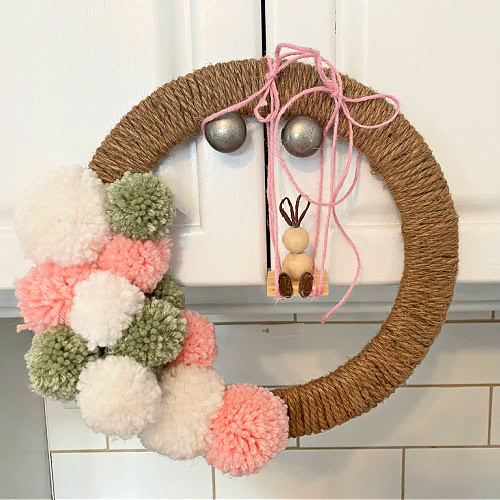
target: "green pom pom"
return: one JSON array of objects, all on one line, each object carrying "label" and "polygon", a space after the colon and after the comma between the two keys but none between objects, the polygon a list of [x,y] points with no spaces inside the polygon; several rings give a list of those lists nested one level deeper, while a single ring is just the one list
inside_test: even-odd
[{"label": "green pom pom", "polygon": [[123,334],[116,346],[109,351],[113,354],[130,357],[149,368],[161,366],[177,357],[181,350],[187,329],[187,322],[182,316],[182,311],[166,301],[153,298],[135,317],[132,323]]},{"label": "green pom pom", "polygon": [[25,357],[33,391],[42,396],[50,396],[58,400],[67,401],[74,399],[77,392],[76,388],[79,376],[85,365],[91,360],[98,359],[97,351],[89,352],[87,342],[66,326],[56,326],[39,335],[34,337],[32,345]]},{"label": "green pom pom", "polygon": [[171,275],[165,274],[156,287],[152,294],[155,298],[167,301],[179,309],[185,309],[185,300],[184,295],[181,288]]},{"label": "green pom pom", "polygon": [[134,173],[126,172],[122,178],[109,185],[107,191],[107,212],[110,225],[114,232],[128,237],[140,240],[157,239],[168,234],[168,228],[176,214],[174,199],[173,195],[166,185],[151,173]]}]

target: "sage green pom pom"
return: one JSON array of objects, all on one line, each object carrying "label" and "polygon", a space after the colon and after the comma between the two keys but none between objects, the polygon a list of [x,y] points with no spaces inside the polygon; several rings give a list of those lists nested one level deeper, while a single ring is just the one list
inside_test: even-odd
[{"label": "sage green pom pom", "polygon": [[153,296],[158,299],[161,299],[169,302],[173,305],[179,309],[185,309],[185,300],[184,295],[181,288],[171,275],[165,274],[158,284],[153,292]]},{"label": "sage green pom pom", "polygon": [[75,398],[77,391],[76,387],[80,373],[86,364],[91,360],[98,359],[97,351],[90,352],[87,347],[87,342],[66,326],[54,326],[43,333],[34,337],[32,345],[25,357],[33,392],[45,397],[50,396],[61,401],[67,401]]},{"label": "sage green pom pom", "polygon": [[166,185],[151,173],[134,173],[126,172],[123,177],[108,186],[107,195],[107,212],[110,225],[114,232],[128,237],[140,240],[157,239],[168,234],[168,227],[172,222],[176,212],[173,195]]},{"label": "sage green pom pom", "polygon": [[161,366],[177,357],[181,350],[185,335],[187,331],[187,322],[182,316],[182,311],[166,301],[153,298],[135,317],[132,323],[123,334],[119,342],[109,351],[113,354],[131,357],[149,368]]}]

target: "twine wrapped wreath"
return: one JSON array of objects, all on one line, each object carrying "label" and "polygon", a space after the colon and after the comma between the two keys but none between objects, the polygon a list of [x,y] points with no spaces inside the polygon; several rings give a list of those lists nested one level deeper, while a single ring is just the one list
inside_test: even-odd
[{"label": "twine wrapped wreath", "polygon": [[[440,168],[423,138],[400,113],[389,126],[373,130],[354,128],[354,146],[367,156],[373,171],[383,178],[401,214],[401,226],[404,243],[404,268],[398,294],[391,312],[376,335],[359,354],[329,374],[304,384],[273,390],[288,405],[290,437],[294,437],[321,432],[367,412],[390,395],[404,382],[423,359],[441,328],[452,298],[458,266],[458,218],[447,185]],[[89,166],[104,182],[114,182],[126,172],[147,172],[175,146],[188,137],[197,135],[205,117],[244,99],[262,87],[268,69],[266,59],[252,59],[218,64],[201,69],[162,86],[123,117],[98,148]],[[295,62],[280,73],[278,80],[279,100],[286,102],[300,91],[321,84],[313,67]],[[307,114],[324,127],[332,113],[332,101],[326,93],[308,95],[294,103],[284,118]],[[366,124],[381,123],[393,113],[393,107],[382,99],[349,105],[351,115],[356,121]],[[374,91],[347,76],[343,76],[344,95],[354,98],[371,95]],[[252,115],[256,101],[241,108],[240,115]],[[347,122],[342,116],[338,135],[347,137]]]}]

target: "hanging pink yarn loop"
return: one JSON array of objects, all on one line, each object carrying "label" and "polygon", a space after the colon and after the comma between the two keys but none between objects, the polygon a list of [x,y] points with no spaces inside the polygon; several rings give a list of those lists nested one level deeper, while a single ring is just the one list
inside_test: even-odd
[{"label": "hanging pink yarn loop", "polygon": [[[326,219],[321,255],[320,274],[314,285],[313,296],[319,297],[323,288],[324,272],[327,251],[329,226],[332,215],[336,226],[353,250],[357,261],[357,268],[351,284],[342,298],[322,319],[322,324],[346,301],[359,278],[361,267],[360,256],[356,246],[346,233],[336,214],[335,207],[347,199],[354,189],[359,176],[360,152],[356,156],[356,163],[353,181],[343,196],[338,198],[340,191],[344,185],[350,169],[353,155],[353,126],[365,129],[374,129],[383,127],[391,123],[400,112],[400,103],[393,95],[379,93],[357,98],[349,98],[344,95],[341,75],[333,65],[316,50],[282,42],[276,46],[274,58],[266,57],[269,69],[263,87],[244,100],[209,116],[202,123],[203,134],[208,122],[229,112],[236,111],[260,96],[257,104],[254,109],[254,115],[258,121],[265,124],[268,142],[268,170],[267,197],[269,208],[269,230],[274,252],[275,282],[276,298],[280,298],[278,279],[281,269],[278,241],[278,220],[275,187],[275,171],[274,167],[275,155],[295,189],[307,201],[317,206],[315,232],[312,257],[315,262],[318,251],[321,216],[321,207],[329,207]],[[278,141],[279,121],[291,105],[302,97],[315,92],[328,92],[334,102],[333,111],[323,131],[323,140],[331,130],[333,137],[333,141],[330,162],[329,198],[327,202],[322,201],[322,190],[324,174],[324,155],[325,139],[320,148],[320,162],[318,196],[316,200],[302,190],[295,180],[281,154]],[[312,58],[322,85],[306,89],[293,96],[285,105],[281,107],[277,83],[277,75],[290,64],[306,58]],[[390,117],[381,123],[370,125],[362,124],[353,119],[348,108],[348,103],[359,103],[377,99],[389,99],[395,103],[395,111]],[[341,112],[348,122],[348,152],[346,164],[337,185],[335,187],[335,154]],[[261,115],[260,110],[265,107],[269,110],[265,117]],[[328,75],[325,67],[330,71]]]}]

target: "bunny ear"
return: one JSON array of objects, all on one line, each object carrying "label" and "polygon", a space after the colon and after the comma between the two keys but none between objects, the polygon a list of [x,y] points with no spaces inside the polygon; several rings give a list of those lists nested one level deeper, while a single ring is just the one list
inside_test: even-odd
[{"label": "bunny ear", "polygon": [[[283,217],[289,226],[294,227],[295,227],[296,221],[296,215],[293,208],[292,204],[289,198],[287,197],[286,197],[281,200],[279,207],[280,212]],[[290,214],[290,216],[287,214],[283,206],[283,205],[285,201],[287,201],[289,206]]]},{"label": "bunny ear", "polygon": [[306,207],[304,210],[300,216],[301,217],[298,217],[299,211],[299,206],[301,197],[300,193],[296,201],[296,211],[295,215],[296,221],[296,226],[294,227],[299,227],[307,212],[311,204],[309,200]]}]

